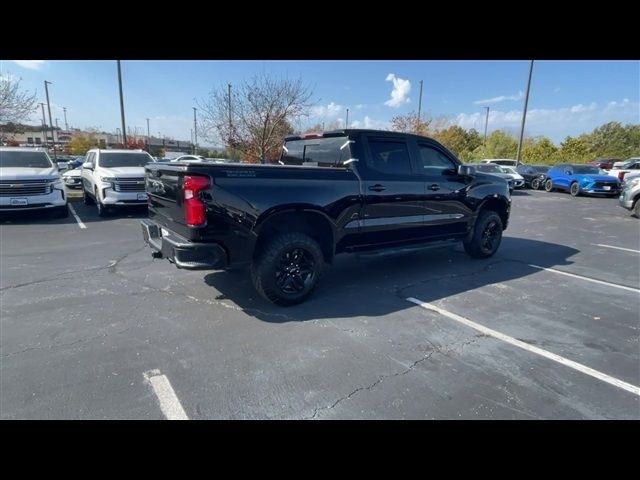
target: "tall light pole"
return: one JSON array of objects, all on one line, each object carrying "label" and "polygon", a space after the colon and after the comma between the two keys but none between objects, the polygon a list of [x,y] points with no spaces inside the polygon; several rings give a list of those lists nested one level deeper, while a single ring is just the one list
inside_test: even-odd
[{"label": "tall light pole", "polygon": [[48,90],[48,84],[49,84],[53,83],[45,80],[44,82],[45,86],[46,95],[48,111],[50,129],[51,129],[53,145],[54,157],[54,161],[57,162],[57,156],[56,152],[55,139],[53,125],[51,114],[50,104]]},{"label": "tall light pole", "polygon": [[194,118],[194,154],[197,155],[197,150],[198,152],[197,145],[198,141],[197,140],[197,129],[196,110],[197,110],[196,107],[191,107],[193,108]]},{"label": "tall light pole", "polygon": [[420,90],[419,97],[418,116],[418,123],[420,123],[421,117],[422,102],[423,84],[423,80],[420,80]]},{"label": "tall light pole", "polygon": [[117,68],[119,89],[120,101],[121,116],[122,130],[123,143],[125,150],[127,147],[127,143],[125,122],[125,118],[123,98],[123,93],[121,75],[121,65],[120,60],[117,60]]},{"label": "tall light pole", "polygon": [[347,108],[346,111],[346,117],[345,128],[348,128],[349,122],[349,108]]},{"label": "tall light pole", "polygon": [[484,132],[484,141],[483,145],[486,146],[487,135],[487,131],[489,114],[490,107],[488,106],[481,107],[485,109],[486,109],[485,127]]},{"label": "tall light pole", "polygon": [[56,129],[59,130],[59,118],[56,118],[55,121],[56,125]]},{"label": "tall light pole", "polygon": [[43,104],[42,102],[38,104],[41,106],[42,112],[42,122],[43,128],[42,132],[44,137],[43,139],[45,146],[49,147],[48,146],[47,136],[46,131],[46,121],[44,109],[44,102]]},{"label": "tall light pole", "polygon": [[146,118],[147,126],[147,147],[148,153],[150,150],[150,128],[149,123],[150,119],[148,118]]},{"label": "tall light pole", "polygon": [[69,129],[67,119],[66,111],[67,111],[66,107],[63,107],[64,114],[65,126],[65,130],[68,131]]},{"label": "tall light pole", "polygon": [[524,131],[526,115],[528,104],[532,74],[534,60],[531,60],[530,63],[527,88],[526,93],[524,107],[519,140],[516,159],[517,165],[521,164],[520,163],[522,144]]},{"label": "tall light pole", "polygon": [[231,89],[232,87],[230,83],[228,85],[228,100],[229,122],[229,140],[228,138],[229,147],[231,150],[232,134],[232,112],[231,93]]}]

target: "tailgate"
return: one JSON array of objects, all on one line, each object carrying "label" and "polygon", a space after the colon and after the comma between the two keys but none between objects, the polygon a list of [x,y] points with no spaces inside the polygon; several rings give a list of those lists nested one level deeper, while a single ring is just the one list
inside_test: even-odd
[{"label": "tailgate", "polygon": [[169,165],[161,163],[153,163],[145,165],[145,187],[148,194],[148,202],[149,218],[160,225],[187,238],[191,238],[193,234],[191,229],[186,226],[183,209],[182,186],[182,178],[186,171],[186,167],[179,165]]}]

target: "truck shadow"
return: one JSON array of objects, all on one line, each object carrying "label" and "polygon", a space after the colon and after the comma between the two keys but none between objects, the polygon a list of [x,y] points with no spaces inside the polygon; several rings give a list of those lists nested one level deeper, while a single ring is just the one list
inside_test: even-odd
[{"label": "truck shadow", "polygon": [[290,307],[276,306],[261,298],[253,288],[248,272],[244,270],[215,272],[204,276],[205,283],[219,291],[218,300],[231,300],[249,315],[266,322],[277,323],[292,321],[304,321],[328,318],[369,317],[382,316],[408,308],[412,306],[406,299],[410,294],[404,291],[419,289],[421,301],[434,302],[447,297],[489,285],[502,283],[528,276],[541,271],[529,264],[547,268],[559,267],[571,264],[570,257],[578,253],[576,249],[557,244],[513,237],[505,237],[499,251],[494,257],[484,260],[472,260],[460,246],[426,247],[366,255],[342,255],[337,257],[333,266],[327,270],[314,294],[304,303]]}]

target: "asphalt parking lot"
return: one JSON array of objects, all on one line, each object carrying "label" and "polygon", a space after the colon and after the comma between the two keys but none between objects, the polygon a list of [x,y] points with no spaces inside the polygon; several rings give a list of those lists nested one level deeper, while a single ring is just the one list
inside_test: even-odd
[{"label": "asphalt parking lot", "polygon": [[489,260],[472,260],[457,245],[338,257],[309,302],[290,308],[277,307],[258,297],[246,272],[192,272],[179,270],[165,260],[153,260],[142,239],[139,220],[146,217],[146,210],[130,209],[99,219],[94,208],[73,201],[74,217],[52,220],[38,213],[0,219],[1,419],[639,419],[640,409],[640,221],[618,206],[617,200],[527,190],[514,192],[511,222],[498,253]]}]

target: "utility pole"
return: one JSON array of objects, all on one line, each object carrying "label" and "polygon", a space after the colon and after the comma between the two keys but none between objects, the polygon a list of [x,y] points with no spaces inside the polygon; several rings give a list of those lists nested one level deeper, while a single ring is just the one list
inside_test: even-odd
[{"label": "utility pole", "polygon": [[423,80],[420,80],[420,92],[419,97],[418,116],[418,123],[420,123],[421,117],[422,102],[423,84]]},{"label": "utility pole", "polygon": [[348,128],[349,122],[349,108],[347,108],[346,111],[346,117],[345,128]]},{"label": "utility pole", "polygon": [[59,118],[56,118],[55,121],[56,125],[56,129],[59,130]]},{"label": "utility pole", "polygon": [[490,107],[489,106],[485,106],[481,108],[485,108],[486,110],[485,126],[484,133],[484,141],[483,145],[486,146],[487,135],[487,131],[489,114]]},{"label": "utility pole", "polygon": [[123,93],[121,75],[121,65],[120,60],[117,60],[117,68],[120,100],[121,118],[123,143],[125,150],[127,147],[127,143],[125,122],[125,118],[123,98]]},{"label": "utility pole", "polygon": [[42,102],[38,104],[41,106],[42,112],[42,122],[43,128],[42,132],[44,137],[43,140],[46,147],[48,147],[48,144],[46,130],[46,121],[44,109],[44,102],[43,104]]},{"label": "utility pole", "polygon": [[50,104],[48,90],[48,84],[49,84],[53,83],[45,80],[44,83],[45,83],[45,87],[47,103],[49,120],[50,127],[52,135],[53,146],[54,156],[54,162],[57,162],[56,145],[52,119],[51,114]]},{"label": "utility pole", "polygon": [[147,150],[149,153],[150,149],[150,128],[149,123],[150,119],[148,118],[146,118],[147,126]]},{"label": "utility pole", "polygon": [[322,130],[324,133],[325,127],[325,123],[323,120],[322,125]]},{"label": "utility pole", "polygon": [[521,153],[525,122],[528,103],[532,74],[534,60],[531,60],[530,63],[527,88],[526,92],[525,101],[522,120],[519,140],[516,159],[518,166],[520,163]]},{"label": "utility pole", "polygon": [[65,130],[68,131],[69,129],[67,119],[66,111],[67,111],[66,107],[63,107],[64,114],[65,126]]},{"label": "utility pole", "polygon": [[194,118],[194,154],[197,155],[197,129],[196,110],[197,110],[196,107],[191,107],[193,108]]}]

